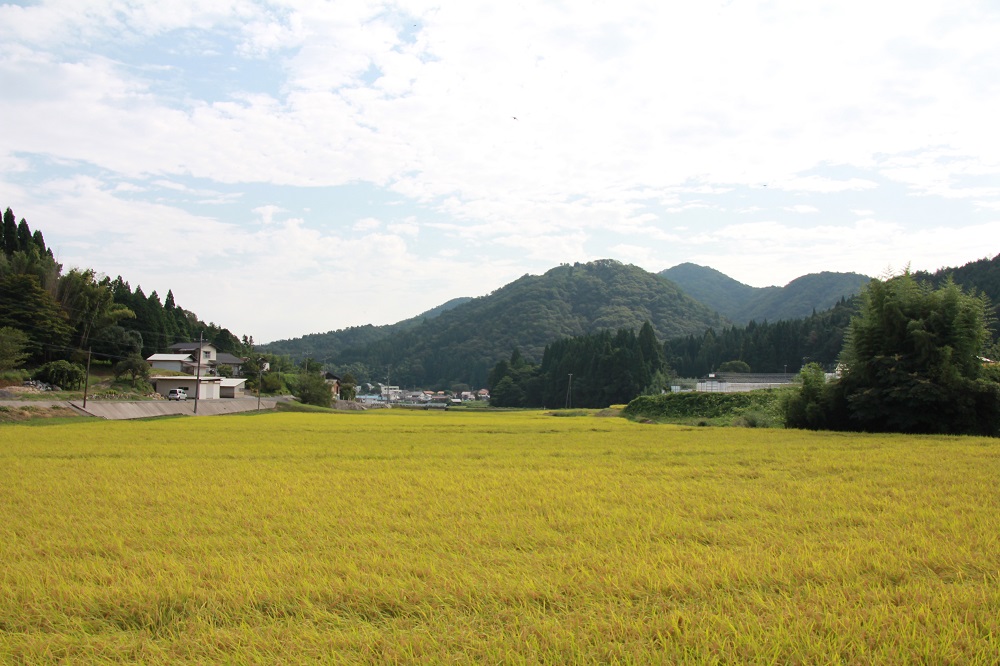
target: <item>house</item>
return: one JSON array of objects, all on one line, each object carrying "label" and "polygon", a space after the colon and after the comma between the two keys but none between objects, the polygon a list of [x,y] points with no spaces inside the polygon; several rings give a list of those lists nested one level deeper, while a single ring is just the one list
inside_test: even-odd
[{"label": "house", "polygon": [[190,374],[196,374],[197,365],[192,356],[186,353],[179,353],[175,354],[154,354],[146,359],[153,369],[168,370]]},{"label": "house", "polygon": [[184,342],[170,345],[169,349],[171,355],[184,354],[190,355],[197,370],[200,356],[201,373],[205,374],[216,375],[221,367],[230,367],[233,376],[241,376],[241,366],[246,360],[225,352],[219,352],[215,346],[210,343],[202,342]]},{"label": "house", "polygon": [[323,377],[328,386],[329,386],[334,400],[339,400],[340,398],[341,384],[342,378],[330,372],[326,372]]}]

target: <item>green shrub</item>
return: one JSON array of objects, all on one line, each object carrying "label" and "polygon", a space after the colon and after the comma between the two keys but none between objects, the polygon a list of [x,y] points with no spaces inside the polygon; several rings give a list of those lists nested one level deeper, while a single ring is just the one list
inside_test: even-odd
[{"label": "green shrub", "polygon": [[699,420],[707,425],[707,419],[722,419],[722,422],[745,427],[778,427],[782,426],[781,407],[781,395],[786,391],[780,388],[747,392],[728,393],[689,392],[637,397],[623,410],[622,415],[628,418],[667,421],[688,421]]},{"label": "green shrub", "polygon": [[63,360],[46,363],[35,371],[34,378],[49,384],[55,385],[65,390],[81,388],[87,372],[82,366]]}]

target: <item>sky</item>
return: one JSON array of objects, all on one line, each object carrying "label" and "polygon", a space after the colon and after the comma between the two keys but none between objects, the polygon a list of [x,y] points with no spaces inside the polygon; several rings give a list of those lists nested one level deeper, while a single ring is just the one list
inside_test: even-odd
[{"label": "sky", "polygon": [[1000,254],[1000,3],[974,1],[802,0],[537,0],[533,2],[297,0],[44,0],[0,5],[0,204],[39,231],[65,268],[89,268],[174,300],[203,319],[262,342],[409,318],[458,296],[483,296],[526,274],[540,274],[559,264],[611,258],[656,272],[687,261],[711,267],[752,286],[782,285],[806,273],[843,270],[881,278],[904,269],[934,270]]}]

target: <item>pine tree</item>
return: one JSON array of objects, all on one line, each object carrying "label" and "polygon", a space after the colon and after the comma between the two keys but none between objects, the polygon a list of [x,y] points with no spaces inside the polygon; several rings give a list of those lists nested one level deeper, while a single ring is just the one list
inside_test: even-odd
[{"label": "pine tree", "polygon": [[3,223],[2,236],[0,240],[4,254],[8,257],[12,255],[18,250],[17,239],[17,226],[15,216],[10,207],[8,207],[3,216]]},{"label": "pine tree", "polygon": [[17,227],[16,236],[17,250],[28,253],[33,245],[31,231],[26,221],[23,217]]}]

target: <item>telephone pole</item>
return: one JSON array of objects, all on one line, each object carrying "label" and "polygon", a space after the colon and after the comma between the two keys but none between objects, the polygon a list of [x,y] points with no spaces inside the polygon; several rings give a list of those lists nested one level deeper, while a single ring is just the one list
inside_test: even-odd
[{"label": "telephone pole", "polygon": [[567,409],[571,407],[572,403],[572,380],[573,374],[569,373],[568,378],[569,376],[566,398],[566,404],[565,406]]},{"label": "telephone pole", "polygon": [[203,353],[203,333],[199,332],[198,360],[196,377],[195,398],[193,413],[197,415],[198,407],[198,403],[200,392],[200,381],[201,361]]}]

